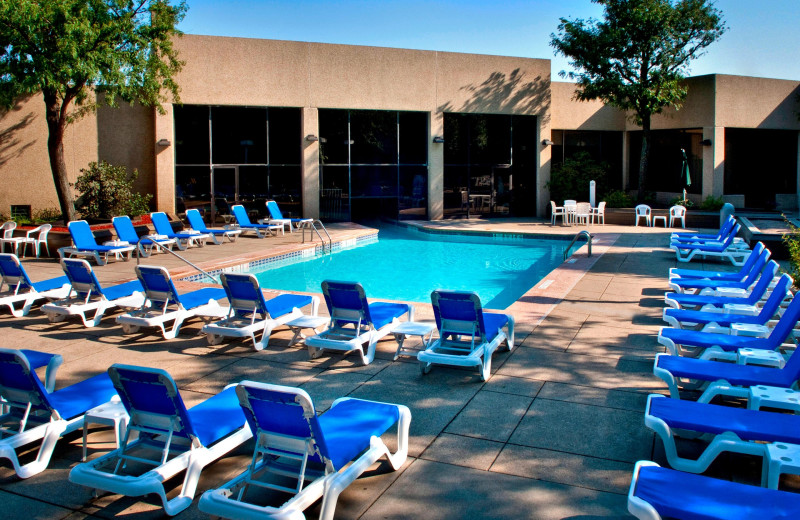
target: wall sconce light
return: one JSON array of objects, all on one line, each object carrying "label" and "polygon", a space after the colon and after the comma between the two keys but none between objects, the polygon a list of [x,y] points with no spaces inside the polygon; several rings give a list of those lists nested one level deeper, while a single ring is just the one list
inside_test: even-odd
[{"label": "wall sconce light", "polygon": [[442,136],[434,136],[432,141],[434,142],[432,143],[440,144],[444,143],[444,137]]},{"label": "wall sconce light", "polygon": [[169,147],[171,144],[170,140],[166,139],[159,139],[156,144],[159,146],[165,147]]},{"label": "wall sconce light", "polygon": [[548,139],[544,139],[541,143],[543,146],[550,146],[554,144],[554,142]]},{"label": "wall sconce light", "polygon": [[319,139],[316,135],[310,134],[305,137],[305,140],[311,142],[315,142],[319,141]]},{"label": "wall sconce light", "polygon": [[700,144],[704,146],[710,146],[713,144],[711,140],[712,139],[705,139],[701,141]]}]

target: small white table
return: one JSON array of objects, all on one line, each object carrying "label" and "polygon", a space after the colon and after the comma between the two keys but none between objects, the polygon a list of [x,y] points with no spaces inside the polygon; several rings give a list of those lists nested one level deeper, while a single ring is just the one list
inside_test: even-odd
[{"label": "small white table", "polygon": [[664,227],[666,228],[667,226],[667,217],[665,216],[654,216],[652,217],[651,226],[656,228],[659,221],[663,222]]},{"label": "small white table", "polygon": [[286,324],[294,334],[288,345],[293,345],[301,339],[305,339],[306,337],[302,332],[303,329],[312,329],[316,335],[318,333],[318,329],[330,321],[330,318],[323,316],[308,316],[304,315],[291,321]]},{"label": "small white table", "polygon": [[86,412],[84,416],[83,430],[82,461],[86,461],[87,449],[87,443],[88,425],[93,423],[114,426],[116,445],[119,449],[121,440],[124,436],[129,417],[122,403],[118,400],[113,400],[96,407]]},{"label": "small white table", "polygon": [[[432,337],[433,331],[436,327],[435,322],[417,322],[410,321],[406,322],[401,322],[392,332],[398,344],[397,350],[392,360],[397,360],[400,355],[406,356],[416,357],[419,352],[427,348]],[[404,348],[404,342],[407,336],[420,336],[422,343],[420,348]]]}]

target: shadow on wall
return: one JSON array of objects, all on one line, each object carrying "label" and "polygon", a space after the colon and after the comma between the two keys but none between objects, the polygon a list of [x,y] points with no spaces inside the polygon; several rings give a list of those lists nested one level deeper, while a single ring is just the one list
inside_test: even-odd
[{"label": "shadow on wall", "polygon": [[508,74],[497,72],[491,73],[488,78],[479,84],[471,84],[463,86],[459,89],[469,97],[459,106],[449,101],[439,107],[439,112],[492,113],[499,113],[527,115],[534,115],[549,118],[550,96],[550,79],[542,76],[537,76],[530,81],[526,81],[525,73],[517,69]]},{"label": "shadow on wall", "polygon": [[[37,117],[33,111],[28,113],[19,120],[19,115],[14,112],[19,112],[28,102],[28,98],[20,101],[11,110],[5,111],[0,111],[0,148],[0,167],[2,167],[8,162],[13,159],[21,157],[25,154],[26,150],[36,143],[36,138],[23,143],[20,134],[25,129],[32,124]],[[5,125],[11,123],[6,127]]]}]

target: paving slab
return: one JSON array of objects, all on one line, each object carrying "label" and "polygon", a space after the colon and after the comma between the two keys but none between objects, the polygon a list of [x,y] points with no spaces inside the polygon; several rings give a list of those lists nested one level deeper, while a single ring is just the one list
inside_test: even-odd
[{"label": "paving slab", "polygon": [[504,443],[471,437],[444,433],[438,437],[423,453],[420,458],[428,460],[488,471],[503,448]]},{"label": "paving slab", "polygon": [[479,391],[447,427],[444,432],[459,435],[503,442],[507,441],[534,400],[527,397],[484,391]]}]

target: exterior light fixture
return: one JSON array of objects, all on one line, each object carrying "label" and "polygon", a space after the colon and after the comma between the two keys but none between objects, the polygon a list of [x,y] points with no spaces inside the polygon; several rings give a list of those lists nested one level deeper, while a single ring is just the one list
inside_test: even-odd
[{"label": "exterior light fixture", "polygon": [[434,142],[432,143],[440,144],[444,143],[444,139],[443,136],[434,136],[432,141]]},{"label": "exterior light fixture", "polygon": [[305,140],[311,142],[315,142],[319,141],[319,137],[315,136],[317,135],[310,134],[305,137]]},{"label": "exterior light fixture", "polygon": [[156,144],[159,146],[165,147],[169,147],[171,144],[170,140],[166,139],[159,139]]},{"label": "exterior light fixture", "polygon": [[712,139],[705,139],[701,141],[700,144],[704,146],[710,146],[713,144],[711,140]]},{"label": "exterior light fixture", "polygon": [[548,139],[544,139],[541,143],[543,146],[550,146],[554,144],[554,142]]}]

